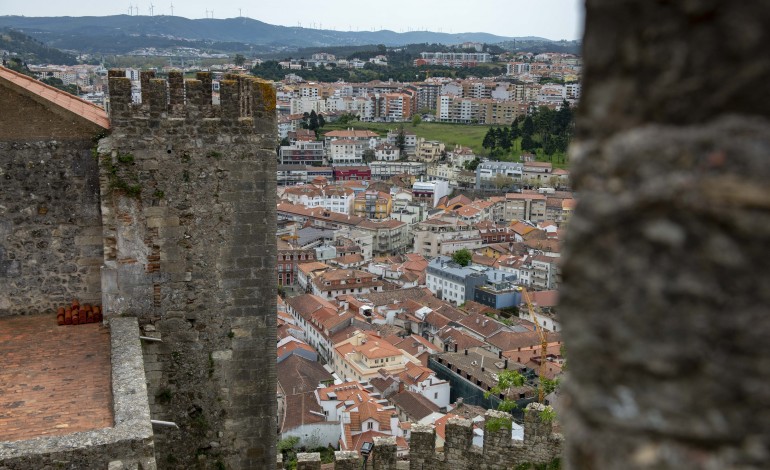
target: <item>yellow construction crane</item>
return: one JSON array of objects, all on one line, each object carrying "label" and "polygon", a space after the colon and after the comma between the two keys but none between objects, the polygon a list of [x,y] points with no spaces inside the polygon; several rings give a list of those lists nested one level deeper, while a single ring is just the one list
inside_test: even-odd
[{"label": "yellow construction crane", "polygon": [[538,373],[539,380],[538,393],[538,403],[544,403],[544,389],[543,380],[545,376],[545,369],[547,345],[548,345],[545,331],[540,324],[535,313],[530,297],[526,289],[521,289],[522,294],[527,305],[529,313],[535,325],[541,344],[541,348],[540,361]]}]

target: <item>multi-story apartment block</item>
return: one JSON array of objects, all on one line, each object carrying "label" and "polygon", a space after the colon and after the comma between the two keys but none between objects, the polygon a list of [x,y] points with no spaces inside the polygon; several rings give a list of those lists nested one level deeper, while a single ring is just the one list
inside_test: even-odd
[{"label": "multi-story apartment block", "polygon": [[530,64],[525,62],[513,62],[506,65],[506,75],[514,75],[530,74]]},{"label": "multi-story apartment block", "polygon": [[328,147],[329,159],[330,163],[334,166],[351,166],[362,165],[363,161],[363,152],[365,148],[365,142],[359,140],[337,139],[330,142]]},{"label": "multi-story apartment block", "polygon": [[417,224],[414,229],[414,244],[413,251],[425,257],[433,258],[443,254],[450,255],[459,249],[464,248],[474,249],[483,246],[478,230],[467,224],[439,219],[428,219]]},{"label": "multi-story apartment block", "polygon": [[441,65],[455,67],[475,66],[479,63],[491,62],[492,58],[491,54],[487,53],[451,52],[420,52],[421,58],[414,61],[415,66],[426,65]]},{"label": "multi-story apartment block", "polygon": [[486,100],[482,104],[484,113],[483,122],[487,124],[510,125],[517,116],[523,116],[527,114],[528,104],[514,101]]},{"label": "multi-story apartment block", "polygon": [[407,248],[411,242],[409,236],[409,227],[407,223],[392,219],[386,219],[384,220],[365,220],[359,223],[356,227],[357,229],[370,232],[373,237],[373,252],[378,255],[397,254],[406,252]]},{"label": "multi-story apartment block", "polygon": [[404,93],[389,93],[384,95],[384,103],[385,107],[380,116],[387,121],[394,122],[404,121],[410,119],[413,113],[413,109],[414,103],[411,95]]},{"label": "multi-story apartment block", "polygon": [[[414,154],[417,143],[417,135],[409,131],[403,131],[404,137],[404,151],[409,154]],[[386,139],[386,143],[393,145],[397,145],[399,130],[395,129],[388,132]]]},{"label": "multi-story apartment block", "polygon": [[355,196],[353,190],[341,186],[330,185],[319,188],[312,186],[303,186],[287,187],[283,193],[283,198],[293,204],[300,204],[310,209],[317,208],[322,208],[329,211],[346,215],[350,213]]},{"label": "multi-story apartment block", "polygon": [[516,101],[529,103],[537,101],[540,89],[540,85],[526,84],[516,84],[511,86],[511,91],[513,95],[513,99]]},{"label": "multi-story apartment block", "polygon": [[448,153],[448,157],[450,162],[454,165],[458,167],[464,167],[466,163],[470,162],[477,158],[475,154],[471,148],[462,146],[456,145],[454,149]]},{"label": "multi-story apartment block", "polygon": [[298,246],[290,241],[278,238],[278,251],[276,269],[279,286],[292,286],[296,281],[298,264],[304,263],[315,260],[315,250],[310,248],[306,249]]},{"label": "multi-story apartment block", "polygon": [[427,171],[428,178],[446,181],[453,187],[457,187],[457,178],[460,168],[454,166],[449,164],[436,164],[430,166]]},{"label": "multi-story apartment block", "polygon": [[465,98],[488,99],[492,98],[492,93],[497,87],[497,83],[486,81],[466,81],[461,82],[462,88],[462,97]]},{"label": "multi-story apartment block", "polygon": [[327,113],[326,103],[326,99],[318,97],[304,97],[292,98],[290,101],[290,114],[302,114],[306,112],[309,113],[313,111],[317,113]]},{"label": "multi-story apartment block", "polygon": [[[330,300],[344,294],[365,294],[371,292],[379,292],[383,290],[384,283],[371,273],[354,269],[328,269],[326,270],[316,270],[308,274],[307,288],[315,295],[324,299]],[[297,269],[303,269],[302,264]]]},{"label": "multi-story apartment block", "polygon": [[461,98],[450,95],[441,95],[438,100],[436,116],[440,122],[463,123],[463,124],[480,123],[484,123],[485,114],[480,113],[480,104],[479,100],[468,98]]},{"label": "multi-story apartment block", "polygon": [[551,162],[543,162],[531,161],[529,162],[524,162],[522,166],[522,176],[524,181],[533,184],[547,184],[553,175],[553,170]]},{"label": "multi-story apartment block", "polygon": [[438,298],[450,302],[456,305],[462,304],[467,300],[473,300],[475,287],[481,285],[485,285],[489,280],[485,273],[487,269],[479,266],[461,266],[445,256],[440,256],[431,260],[426,270],[426,287]]},{"label": "multi-story apartment block", "polygon": [[441,90],[441,85],[437,83],[421,83],[417,85],[417,107],[418,111],[428,109],[435,110],[437,106],[437,100]]},{"label": "multi-story apartment block", "polygon": [[375,149],[375,159],[379,161],[395,161],[399,160],[400,156],[400,152],[399,148],[392,144],[385,143],[378,145]]},{"label": "multi-story apartment block", "polygon": [[360,142],[367,148],[374,149],[378,143],[378,134],[374,132],[366,130],[358,130],[350,128],[345,130],[337,130],[328,132],[324,134],[325,143],[328,144],[334,140],[350,140]]},{"label": "multi-story apartment block", "polygon": [[380,375],[379,371],[383,369],[392,375],[396,375],[406,370],[406,363],[412,362],[419,366],[419,361],[373,333],[367,332],[359,332],[351,337],[334,345],[334,356],[330,365],[340,377],[360,381],[368,381]]},{"label": "multi-story apartment block", "polygon": [[371,176],[373,180],[386,180],[396,175],[405,174],[415,176],[421,176],[426,174],[427,164],[422,162],[400,161],[386,162],[388,161],[376,161],[369,164],[369,168],[371,169]]},{"label": "multi-story apartment block", "polygon": [[391,213],[393,201],[391,195],[380,191],[368,190],[356,195],[354,202],[354,214],[360,217],[365,217],[371,219],[383,219],[388,218]]},{"label": "multi-story apartment block", "polygon": [[523,174],[523,164],[514,162],[507,162],[485,161],[478,164],[476,171],[476,189],[498,189],[495,184],[500,175],[509,178],[516,182],[521,182]]},{"label": "multi-story apartment block", "polygon": [[414,183],[412,188],[413,196],[413,200],[424,204],[429,208],[435,207],[439,200],[450,193],[448,181],[436,180],[438,181],[418,181]]},{"label": "multi-story apartment block", "polygon": [[296,141],[292,144],[287,146],[281,146],[279,151],[280,155],[280,163],[284,165],[322,165],[324,156],[324,146],[322,141]]},{"label": "multi-story apartment block", "polygon": [[421,161],[428,162],[434,162],[439,160],[445,151],[445,145],[443,142],[432,140],[425,140],[424,138],[420,138],[417,143],[416,150],[416,158]]},{"label": "multi-story apartment block", "polygon": [[569,83],[565,85],[566,95],[567,100],[579,100],[581,95],[581,83]]},{"label": "multi-story apartment block", "polygon": [[527,220],[536,223],[546,220],[546,206],[547,198],[545,195],[537,193],[533,191],[526,191],[521,193],[507,193],[505,203],[505,216],[506,220]]}]

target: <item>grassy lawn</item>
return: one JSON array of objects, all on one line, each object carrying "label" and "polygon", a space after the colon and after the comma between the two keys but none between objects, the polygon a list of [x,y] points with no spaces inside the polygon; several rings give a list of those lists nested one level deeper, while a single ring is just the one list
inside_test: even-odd
[{"label": "grassy lawn", "polygon": [[[409,122],[404,122],[404,129],[428,140],[436,140],[444,143],[448,151],[459,145],[471,148],[479,156],[489,156],[489,152],[482,147],[482,142],[489,128],[500,126],[455,124],[447,123],[430,123],[422,122],[415,127]],[[382,136],[386,136],[389,130],[396,130],[401,123],[380,123],[353,121],[345,125],[337,124],[327,124],[320,132],[321,136],[328,131],[350,128],[375,131]],[[516,139],[511,150],[505,154],[499,152],[491,159],[504,161],[518,162],[521,154],[520,139]],[[542,154],[541,148],[537,155],[537,161],[552,162],[554,168],[568,168],[568,161],[564,155],[554,155],[550,161],[547,156]]]}]

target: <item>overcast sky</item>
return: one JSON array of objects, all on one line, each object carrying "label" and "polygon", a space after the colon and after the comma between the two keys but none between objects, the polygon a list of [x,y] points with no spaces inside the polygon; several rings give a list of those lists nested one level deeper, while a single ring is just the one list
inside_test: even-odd
[{"label": "overcast sky", "polygon": [[[418,29],[453,33],[466,32],[485,32],[506,36],[539,36],[551,39],[579,39],[582,33],[583,0],[389,0],[385,1],[367,0],[290,0],[286,1],[266,0],[177,0],[173,5],[173,15],[191,18],[204,18],[213,14],[214,18],[228,18],[242,15],[272,24],[342,30],[388,29],[399,32]],[[0,15],[49,16],[102,16],[128,13],[130,6],[137,7],[139,15],[149,15],[151,2],[147,0],[114,0],[95,2],[80,1],[24,0],[0,0]],[[155,15],[170,15],[172,0],[153,0]]]}]

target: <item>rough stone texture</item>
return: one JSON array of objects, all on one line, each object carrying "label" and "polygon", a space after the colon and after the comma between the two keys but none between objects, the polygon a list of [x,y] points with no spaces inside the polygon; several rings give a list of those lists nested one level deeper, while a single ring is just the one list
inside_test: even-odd
[{"label": "rough stone texture", "polygon": [[99,143],[105,255],[102,282],[106,315],[137,315],[144,330],[164,342],[145,344],[145,362],[154,418],[178,423],[180,429],[156,428],[158,463],[161,468],[192,468],[224,465],[228,468],[267,468],[276,462],[275,359],[275,300],[275,123],[271,113],[255,120],[239,109],[238,83],[252,80],[236,79],[230,96],[222,96],[222,107],[236,111],[226,116],[218,107],[208,107],[197,82],[189,91],[187,104],[179,104],[180,90],[172,89],[172,104],[166,102],[166,82],[150,78],[147,100],[139,108],[131,103],[128,79],[115,77],[110,79],[112,134]]},{"label": "rough stone texture", "polygon": [[362,464],[361,461],[361,456],[357,452],[351,451],[335,451],[335,461],[334,466],[335,470],[359,470]]},{"label": "rough stone texture", "polygon": [[100,224],[98,172],[96,159],[92,155],[91,134],[80,140],[68,141],[0,141],[0,316],[7,315],[51,312],[77,298],[83,303],[97,303],[101,300],[99,270],[103,256]]},{"label": "rough stone texture", "polygon": [[[496,430],[485,427],[483,449],[472,446],[473,430],[471,421],[459,418],[451,418],[446,425],[446,438],[443,455],[435,451],[435,431],[431,425],[413,425],[411,432],[409,462],[411,470],[435,469],[440,470],[494,470],[515,467],[522,464],[546,464],[561,456],[563,446],[562,436],[553,432],[551,421],[542,421],[539,412],[543,405],[532,403],[526,407],[524,425],[524,441],[512,441],[510,426],[501,425]],[[487,422],[492,419],[504,419],[510,421],[510,414],[490,409],[485,416]]]},{"label": "rough stone texture", "polygon": [[[562,292],[562,317],[571,373],[565,388],[566,467],[585,469],[679,469],[766,468],[770,457],[770,357],[768,302],[770,298],[770,196],[768,192],[770,139],[768,71],[770,58],[765,52],[770,32],[770,9],[766,2],[734,2],[698,1],[671,2],[588,0],[585,45],[585,83],[578,123],[582,137],[573,146],[573,181],[581,196],[566,239]],[[728,42],[720,38],[727,30],[734,32]]]},{"label": "rough stone texture", "polygon": [[395,437],[374,437],[373,441],[374,447],[372,453],[372,462],[374,470],[396,470],[397,454],[397,446]]},{"label": "rough stone texture", "polygon": [[[584,45],[583,89],[578,124],[584,135],[607,136],[617,131],[653,122],[676,125],[708,121],[718,114],[729,113],[770,116],[770,89],[767,85],[767,77],[770,73],[770,56],[764,52],[770,40],[770,9],[765,2],[727,2],[715,0],[659,1],[631,0],[587,0]],[[724,40],[725,31],[730,31],[730,40]]]},{"label": "rough stone texture", "polygon": [[314,452],[310,453],[297,453],[297,470],[321,470],[321,457],[319,452]]},{"label": "rough stone texture", "polygon": [[113,427],[52,437],[43,437],[24,441],[0,442],[0,470],[50,470],[57,469],[77,470],[85,468],[132,468],[144,470],[155,470],[154,446],[142,360],[142,355],[137,320],[133,318],[114,318],[109,322],[112,353],[112,382],[115,422]]}]

